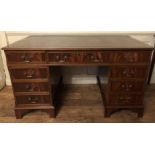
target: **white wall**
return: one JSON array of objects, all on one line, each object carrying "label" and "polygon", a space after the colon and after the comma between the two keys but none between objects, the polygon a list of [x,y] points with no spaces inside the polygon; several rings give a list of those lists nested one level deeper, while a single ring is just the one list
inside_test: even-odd
[{"label": "white wall", "polygon": [[[4,69],[2,57],[1,52],[0,50],[0,89],[2,89],[4,87],[6,82]],[[0,47],[1,49],[1,45],[2,41],[0,37],[0,39]]]},{"label": "white wall", "polygon": [[[79,83],[83,84],[96,83],[96,80],[92,74],[95,74],[97,70],[96,69],[95,67],[91,68],[86,68],[88,67],[82,68],[79,67],[75,69],[77,70],[75,71],[74,67],[70,70],[64,69],[64,75],[69,75],[68,77],[66,76],[65,81],[66,83],[70,83],[79,84]],[[2,43],[4,47],[7,43],[8,42],[9,44],[26,37],[29,35],[36,34],[45,34],[45,33],[40,32],[34,33],[36,32],[6,32],[6,36],[4,32],[0,32],[1,35],[0,35],[3,41],[2,42]],[[147,34],[144,33],[140,34],[131,34],[132,37],[138,40],[143,41],[148,44],[153,45],[155,41],[154,42],[154,38],[152,34]],[[2,56],[4,64],[4,66],[6,74],[6,81],[7,85],[9,85],[11,84],[8,71],[7,70],[6,62],[5,57],[3,52]],[[152,75],[151,83],[155,83],[155,69],[154,67],[153,77]],[[76,72],[83,74],[81,75],[83,76],[76,75],[75,76]],[[54,34],[49,32],[48,32],[47,34]],[[125,33],[120,33],[123,34]],[[73,78],[68,78],[71,77]],[[73,34],[75,34],[74,32]]]},{"label": "white wall", "polygon": [[[9,74],[6,62],[6,58],[3,50],[1,50],[1,54],[4,68],[5,72],[6,80],[6,85],[11,85],[10,75]],[[7,45],[7,41],[6,37],[5,32],[0,32],[1,43],[1,47],[3,47]]]}]

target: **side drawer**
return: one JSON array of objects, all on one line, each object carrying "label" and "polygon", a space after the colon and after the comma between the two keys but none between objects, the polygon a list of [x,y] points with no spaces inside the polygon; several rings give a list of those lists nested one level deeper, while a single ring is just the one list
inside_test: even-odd
[{"label": "side drawer", "polygon": [[27,95],[23,96],[16,96],[16,103],[19,104],[47,104],[51,103],[50,98],[50,96],[48,95],[39,95],[41,96],[37,95]]},{"label": "side drawer", "polygon": [[34,79],[47,78],[48,76],[48,69],[46,68],[34,68],[36,69],[32,68],[12,68],[14,69],[10,69],[11,75],[13,80],[14,79]]},{"label": "side drawer", "polygon": [[144,87],[144,81],[111,81],[110,84],[110,90],[116,92],[139,92],[143,91]]},{"label": "side drawer", "polygon": [[113,52],[111,53],[111,57],[112,63],[122,63],[124,64],[129,63],[133,64],[131,63],[147,63],[147,65],[150,61],[151,56],[151,52],[149,51],[135,51],[137,52],[131,51],[121,51],[123,52],[119,51],[121,52]]},{"label": "side drawer", "polygon": [[36,52],[32,51],[33,52],[29,51],[30,52],[22,51],[12,51],[14,52],[10,52],[6,53],[6,57],[7,57],[8,64],[13,64],[11,63],[17,64],[21,63],[22,64],[28,64],[41,63],[45,63],[45,55],[44,51],[36,51],[38,52],[34,51]]},{"label": "side drawer", "polygon": [[46,83],[41,82],[43,83],[39,83],[33,82],[35,83],[30,82],[24,83],[26,82],[22,83],[24,82],[20,83],[13,83],[14,91],[17,92],[44,92],[49,91],[49,88],[48,83],[44,82]]},{"label": "side drawer", "polygon": [[109,99],[109,104],[112,105],[116,106],[119,105],[141,105],[143,102],[143,95],[139,94],[110,94]]},{"label": "side drawer", "polygon": [[138,66],[134,67],[130,66],[115,66],[117,67],[112,67],[110,77],[115,78],[143,78],[143,79],[145,78],[147,74],[148,68],[147,66]]}]

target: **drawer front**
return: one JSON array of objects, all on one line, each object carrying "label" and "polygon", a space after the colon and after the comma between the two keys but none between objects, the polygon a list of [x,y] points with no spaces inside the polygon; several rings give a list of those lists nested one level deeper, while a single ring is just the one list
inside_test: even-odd
[{"label": "drawer front", "polygon": [[109,62],[109,54],[105,52],[83,52],[85,53],[81,53],[82,61],[82,62],[87,63],[105,63]]},{"label": "drawer front", "polygon": [[137,95],[129,94],[111,94],[109,100],[109,104],[112,105],[139,105],[143,103],[143,97],[144,96],[140,95],[135,94]]},{"label": "drawer front", "polygon": [[6,54],[7,58],[8,64],[11,63],[22,63],[26,64],[41,63],[45,63],[45,53],[39,52],[36,53],[32,52],[34,53],[26,52],[19,52],[21,53],[17,52],[10,52],[12,53],[8,53]]},{"label": "drawer front", "polygon": [[129,63],[149,63],[150,61],[151,56],[151,52],[143,51],[142,52],[138,51],[139,52],[113,52],[112,55],[112,63],[124,63],[122,64]]},{"label": "drawer front", "polygon": [[111,71],[111,75],[109,75],[113,78],[142,78],[144,79],[147,73],[147,67],[132,67],[126,66],[128,67],[123,67],[119,66],[121,67],[112,67]]},{"label": "drawer front", "polygon": [[135,81],[137,82],[131,81],[111,81],[110,86],[110,90],[116,92],[120,91],[121,92],[135,92],[139,91],[137,92],[143,91],[144,87],[144,81]]},{"label": "drawer front", "polygon": [[29,68],[23,69],[23,68],[21,69],[10,69],[11,73],[13,79],[35,79],[46,78],[48,77],[48,73],[47,68],[38,68],[40,69]]},{"label": "drawer front", "polygon": [[69,52],[67,53],[68,52],[62,53],[64,52],[60,53],[55,53],[51,52],[53,53],[48,53],[48,62],[51,63],[63,64],[70,63],[75,63],[76,61],[76,57],[74,53]]},{"label": "drawer front", "polygon": [[47,104],[51,103],[50,100],[50,96],[48,95],[41,96],[37,95],[31,95],[29,96],[16,96],[16,103],[19,104]]},{"label": "drawer front", "polygon": [[44,92],[49,91],[49,88],[48,83],[17,83],[13,84],[13,85],[15,93],[16,92]]}]

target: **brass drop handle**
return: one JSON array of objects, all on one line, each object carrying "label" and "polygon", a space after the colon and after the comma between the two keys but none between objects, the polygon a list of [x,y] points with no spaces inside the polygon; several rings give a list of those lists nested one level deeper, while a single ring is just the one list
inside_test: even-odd
[{"label": "brass drop handle", "polygon": [[26,78],[30,79],[34,77],[35,74],[34,71],[31,73],[26,72],[23,74],[27,77]]},{"label": "brass drop handle", "polygon": [[122,83],[121,88],[123,88],[123,90],[128,91],[132,88],[133,88],[133,85],[131,84],[123,84]]},{"label": "brass drop handle", "polygon": [[33,60],[30,59],[32,59],[32,55],[23,54],[21,57],[21,58],[25,63],[29,63]]},{"label": "brass drop handle", "polygon": [[125,84],[123,84],[122,83],[121,88],[125,88]]},{"label": "brass drop handle", "polygon": [[131,62],[131,63],[135,61],[134,58],[132,54],[126,54],[125,53],[124,58],[127,62]]},{"label": "brass drop handle", "polygon": [[30,91],[31,89],[31,85],[26,85],[25,89],[26,87],[26,90]]},{"label": "brass drop handle", "polygon": [[126,58],[127,61],[131,63],[134,62],[134,58],[132,57],[128,58]]},{"label": "brass drop handle", "polygon": [[39,98],[37,97],[28,97],[28,101],[34,104],[38,102]]},{"label": "brass drop handle", "polygon": [[30,78],[34,77],[32,76],[34,75],[28,75],[25,77]]},{"label": "brass drop handle", "polygon": [[29,79],[33,78],[34,74],[25,74],[27,76],[25,77]]},{"label": "brass drop handle", "polygon": [[66,54],[64,57],[64,59],[65,61],[68,57]]},{"label": "brass drop handle", "polygon": [[59,60],[60,63],[64,63],[66,61],[64,60]]},{"label": "brass drop handle", "polygon": [[57,61],[61,63],[65,62],[59,58],[61,57],[58,55],[57,54],[56,59]]},{"label": "brass drop handle", "polygon": [[99,59],[94,59],[94,62],[97,62],[95,63],[99,62]]},{"label": "brass drop handle", "polygon": [[121,102],[129,102],[131,99],[131,97],[129,96],[120,96],[119,99]]},{"label": "brass drop handle", "polygon": [[58,56],[56,56],[56,59],[59,60],[60,63],[63,63],[67,60],[68,56],[66,55],[62,58],[64,59],[60,59],[60,57]]},{"label": "brass drop handle", "polygon": [[93,60],[94,60],[94,56],[92,55],[89,57]]},{"label": "brass drop handle", "polygon": [[133,88],[133,85],[131,84],[128,85],[129,88]]},{"label": "brass drop handle", "polygon": [[130,76],[135,75],[135,71],[133,70],[124,70],[123,72],[123,76],[124,75],[127,77],[132,77]]},{"label": "brass drop handle", "polygon": [[129,75],[129,71],[128,70],[124,70],[123,73],[124,75],[128,76]]},{"label": "brass drop handle", "polygon": [[38,87],[30,85],[26,85],[26,87],[25,87],[27,91],[33,91]]},{"label": "brass drop handle", "polygon": [[33,55],[31,54],[29,55],[27,55],[27,57],[24,62],[30,63],[31,62],[32,62]]},{"label": "brass drop handle", "polygon": [[121,96],[120,98],[119,96],[119,100],[123,100],[125,98]]},{"label": "brass drop handle", "polygon": [[56,58],[58,61],[60,59],[59,55],[57,55]]},{"label": "brass drop handle", "polygon": [[22,54],[21,57],[22,60],[25,60],[26,56],[26,54]]},{"label": "brass drop handle", "polygon": [[92,61],[96,63],[99,62],[99,59],[95,58],[92,54],[91,57],[90,57]]},{"label": "brass drop handle", "polygon": [[30,63],[32,61],[29,59],[24,60],[25,63]]}]

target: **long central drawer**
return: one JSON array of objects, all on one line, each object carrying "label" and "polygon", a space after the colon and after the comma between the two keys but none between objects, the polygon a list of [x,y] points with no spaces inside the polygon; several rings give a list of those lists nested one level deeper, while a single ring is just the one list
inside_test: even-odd
[{"label": "long central drawer", "polygon": [[108,52],[100,51],[87,51],[89,52],[85,51],[66,52],[59,51],[55,52],[51,51],[53,52],[48,52],[47,60],[48,58],[47,62],[53,64],[78,64],[76,63],[81,64],[91,64],[108,63],[109,61],[109,56],[110,56]]}]

